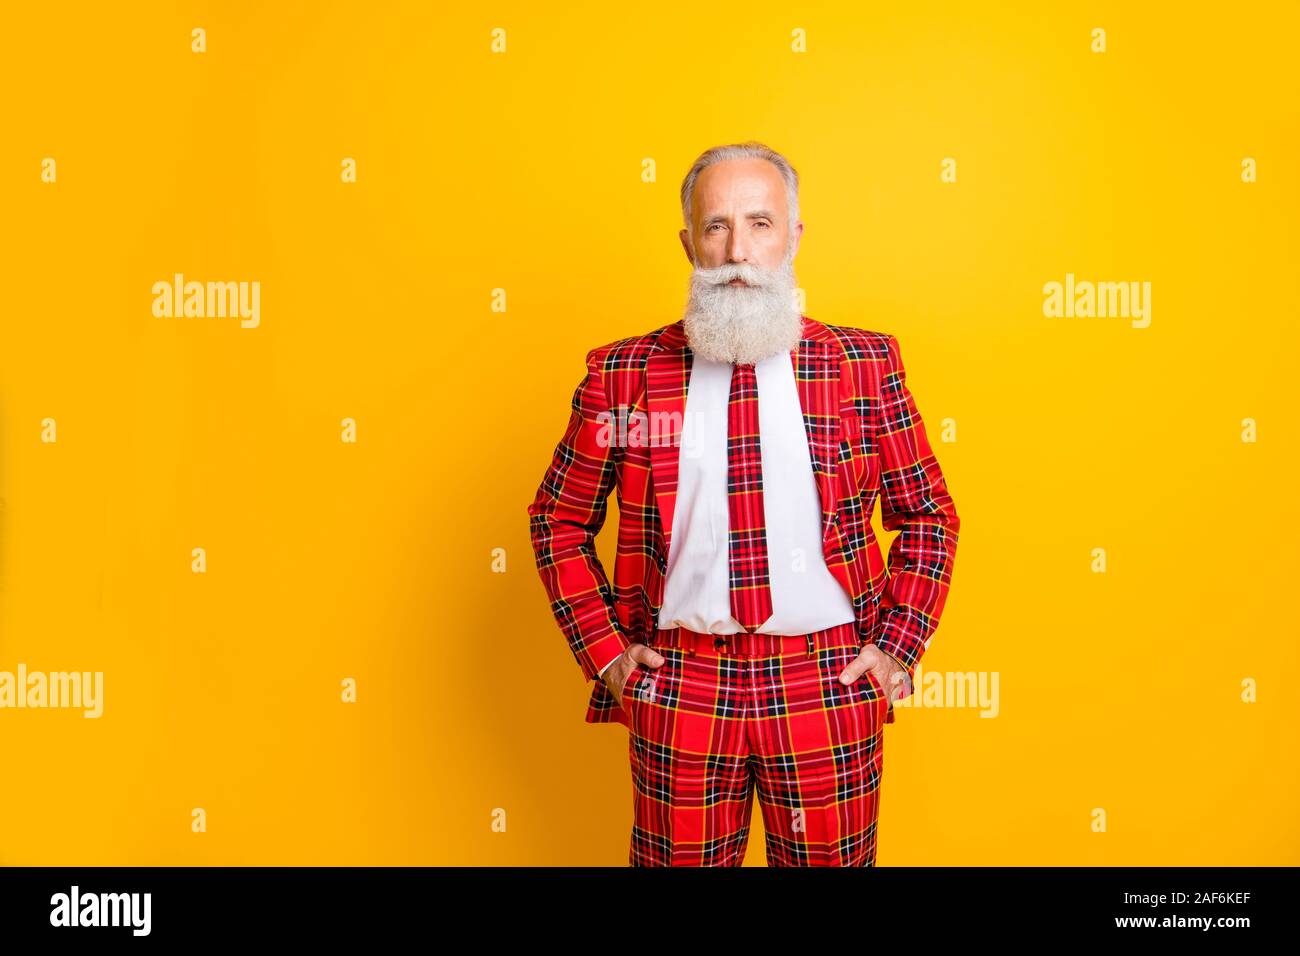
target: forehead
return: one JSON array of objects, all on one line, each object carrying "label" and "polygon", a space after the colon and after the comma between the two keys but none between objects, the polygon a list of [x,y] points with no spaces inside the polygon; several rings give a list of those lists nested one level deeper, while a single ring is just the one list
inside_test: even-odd
[{"label": "forehead", "polygon": [[751,209],[765,208],[779,215],[785,212],[785,182],[777,168],[766,160],[754,158],[724,160],[706,167],[697,177],[692,199],[692,213],[696,219],[710,214],[732,212],[743,214]]}]

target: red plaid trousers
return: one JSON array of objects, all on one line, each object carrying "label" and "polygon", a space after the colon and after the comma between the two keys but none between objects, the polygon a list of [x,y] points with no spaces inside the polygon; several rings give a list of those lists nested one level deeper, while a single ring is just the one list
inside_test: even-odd
[{"label": "red plaid trousers", "polygon": [[763,816],[768,866],[874,866],[882,766],[883,727],[889,703],[877,681],[868,671],[852,685],[840,683],[839,674],[862,650],[853,622],[800,637],[756,634],[704,635],[678,628],[657,631],[650,646],[665,659],[658,669],[639,663],[623,687],[623,709],[628,727],[634,803],[630,861],[633,866],[739,866],[748,844],[752,794],[756,789]]}]

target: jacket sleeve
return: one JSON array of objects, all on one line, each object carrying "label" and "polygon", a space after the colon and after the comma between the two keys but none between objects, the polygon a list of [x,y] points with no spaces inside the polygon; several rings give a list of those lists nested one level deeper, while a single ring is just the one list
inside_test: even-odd
[{"label": "jacket sleeve", "polygon": [[898,531],[888,551],[888,584],[881,608],[884,623],[876,645],[898,661],[907,671],[909,694],[915,666],[930,643],[948,595],[960,522],[940,467],[929,444],[919,412],[907,385],[897,338],[888,335],[888,358],[881,382],[881,419],[878,443],[881,465],[881,517],[884,530]]},{"label": "jacket sleeve", "polygon": [[616,481],[616,448],[611,436],[613,430],[601,367],[601,357],[597,348],[586,355],[587,374],[574,392],[568,424],[529,509],[530,535],[537,566],[553,613],[586,679],[591,680],[630,644],[620,630],[608,578],[597,556],[595,539],[606,517],[606,500]]}]

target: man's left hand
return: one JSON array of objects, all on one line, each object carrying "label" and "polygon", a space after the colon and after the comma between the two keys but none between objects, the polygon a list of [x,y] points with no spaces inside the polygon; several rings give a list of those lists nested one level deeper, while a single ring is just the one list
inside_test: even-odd
[{"label": "man's left hand", "polygon": [[840,676],[841,683],[853,684],[868,670],[875,677],[880,687],[884,689],[888,701],[894,702],[907,694],[908,677],[904,668],[891,656],[881,651],[871,643],[864,646],[858,656],[844,668]]}]

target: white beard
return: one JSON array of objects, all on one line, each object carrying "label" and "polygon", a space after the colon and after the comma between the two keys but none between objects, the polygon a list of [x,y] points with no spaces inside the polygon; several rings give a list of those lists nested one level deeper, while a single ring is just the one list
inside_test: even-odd
[{"label": "white beard", "polygon": [[[796,284],[791,256],[780,266],[772,270],[741,263],[728,263],[713,269],[695,268],[691,274],[689,299],[683,321],[687,341],[694,354],[713,361],[741,364],[751,364],[773,355],[796,349],[802,332],[802,315],[795,305]],[[746,286],[728,286],[728,282],[736,278],[744,279]]]}]

